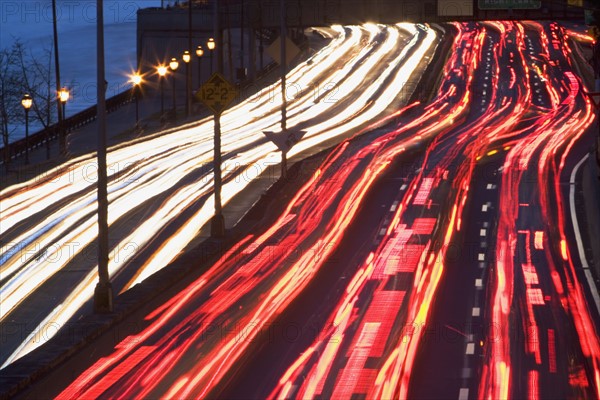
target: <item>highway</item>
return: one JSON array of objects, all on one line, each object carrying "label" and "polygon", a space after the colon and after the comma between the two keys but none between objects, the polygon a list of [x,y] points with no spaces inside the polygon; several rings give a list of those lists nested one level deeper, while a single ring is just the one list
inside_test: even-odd
[{"label": "highway", "polygon": [[336,146],[272,225],[244,238],[205,273],[164,300],[144,310],[141,322],[116,344],[101,339],[23,395],[26,399],[44,393],[63,399],[108,397],[163,398],[456,398],[463,400],[474,398],[600,398],[599,310],[578,249],[580,239],[570,205],[572,179],[586,150],[594,111],[575,69],[565,31],[555,23],[501,22],[455,23],[446,32],[454,38],[436,97],[429,104],[411,103],[373,121],[380,128]]},{"label": "highway", "polygon": [[[56,170],[0,192],[0,206],[2,210],[0,268],[1,321],[5,324],[5,332],[17,332],[7,336],[0,360],[0,365],[5,366],[43,343],[72,318],[89,312],[89,303],[97,277],[95,260],[96,216],[96,165],[93,153],[69,162]],[[165,266],[186,248],[210,218],[213,212],[212,175],[212,121],[208,119],[152,138],[116,146],[108,153],[110,250],[109,272],[117,293],[124,291]],[[330,44],[288,74],[288,129],[306,130],[305,138],[289,152],[288,157],[318,151],[367,126],[407,100],[414,88],[418,72],[426,66],[439,39],[435,30],[411,24],[384,26],[369,24],[363,26],[333,27],[320,33],[332,39]],[[279,131],[281,97],[276,83],[225,112],[222,117],[223,182],[222,197],[225,205],[270,166],[279,164],[280,156],[274,144],[266,140],[261,131]],[[373,101],[382,97],[387,101]]]}]

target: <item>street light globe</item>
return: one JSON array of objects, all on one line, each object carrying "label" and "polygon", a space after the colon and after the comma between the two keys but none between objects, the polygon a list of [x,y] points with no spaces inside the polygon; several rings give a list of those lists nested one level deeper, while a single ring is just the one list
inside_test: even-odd
[{"label": "street light globe", "polygon": [[204,51],[201,45],[198,45],[196,50],[196,54],[198,57],[202,57],[204,53]]},{"label": "street light globe", "polygon": [[69,100],[70,95],[68,89],[65,87],[63,87],[59,92],[59,96],[60,102],[64,104],[65,103]]},{"label": "street light globe", "polygon": [[21,102],[22,105],[25,110],[27,110],[31,108],[33,101],[32,97],[28,94],[25,94],[22,99]]},{"label": "street light globe", "polygon": [[136,86],[140,85],[142,81],[142,76],[138,73],[136,73],[131,76],[130,81],[134,84],[132,85]]},{"label": "street light globe", "polygon": [[183,60],[186,64],[190,62],[191,60],[191,56],[189,51],[187,50],[185,50],[183,55],[182,58]]},{"label": "street light globe", "polygon": [[170,69],[174,71],[178,69],[179,64],[176,58],[172,58],[169,64]]},{"label": "street light globe", "polygon": [[213,38],[209,38],[207,44],[208,49],[212,51],[215,48],[216,44]]},{"label": "street light globe", "polygon": [[161,65],[157,67],[157,73],[158,73],[160,77],[164,77],[167,73],[167,67],[163,65]]}]

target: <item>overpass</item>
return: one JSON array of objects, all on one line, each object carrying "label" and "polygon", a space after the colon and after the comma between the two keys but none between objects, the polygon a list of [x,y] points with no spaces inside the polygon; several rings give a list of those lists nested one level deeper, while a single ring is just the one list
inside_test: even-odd
[{"label": "overpass", "polygon": [[[307,27],[322,27],[334,24],[350,25],[371,22],[390,24],[401,22],[444,22],[453,21],[513,19],[520,20],[567,20],[584,22],[584,13],[581,0],[286,0],[286,20],[288,28],[298,31]],[[213,8],[214,0],[192,0],[192,30],[188,29],[189,10],[187,1],[172,0],[167,7],[140,9],[137,14],[137,36],[138,62],[141,70],[147,71],[158,62],[164,62],[183,53],[188,48],[187,35],[193,36],[193,43],[205,43],[208,38],[213,36],[214,15]],[[235,54],[244,53],[243,57],[249,58],[245,64],[254,69],[255,64],[249,60],[254,57],[251,52],[263,47],[263,43],[258,44],[260,33],[270,29],[275,35],[280,26],[280,0],[219,0],[221,27],[226,32],[239,31],[242,26],[245,30],[246,52],[239,44]],[[270,44],[267,37],[264,46]]]},{"label": "overpass", "polygon": [[[525,20],[529,19],[578,20],[584,21],[583,0],[286,0],[287,24],[291,27],[329,26],[333,24],[349,25],[370,22],[389,24],[400,22],[443,22],[461,20],[475,20],[506,19]],[[219,4],[222,10],[223,26],[239,27],[243,21],[244,27],[261,28],[278,28],[280,24],[280,0],[221,0]],[[138,10],[138,20],[142,25],[147,21],[160,17],[164,22],[173,24],[173,28],[187,27],[187,2],[178,1],[176,6],[165,8],[151,8]],[[212,0],[192,0],[194,21],[194,28],[211,27],[213,18],[212,11]]]}]

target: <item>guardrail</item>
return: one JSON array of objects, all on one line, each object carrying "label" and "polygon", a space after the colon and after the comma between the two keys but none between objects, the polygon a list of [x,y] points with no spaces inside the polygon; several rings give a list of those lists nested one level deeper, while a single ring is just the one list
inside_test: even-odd
[{"label": "guardrail", "polygon": [[[0,149],[3,154],[2,163],[6,164],[7,160],[12,160],[24,154],[28,146],[30,150],[49,144],[49,142],[59,137],[61,130],[61,126],[57,123],[30,135],[28,139],[23,138],[9,144],[7,148]],[[97,105],[94,105],[76,114],[65,119],[61,125],[65,135],[74,130],[95,121],[97,114]],[[127,90],[105,100],[107,113],[110,113],[129,103],[135,99],[133,88]]]}]

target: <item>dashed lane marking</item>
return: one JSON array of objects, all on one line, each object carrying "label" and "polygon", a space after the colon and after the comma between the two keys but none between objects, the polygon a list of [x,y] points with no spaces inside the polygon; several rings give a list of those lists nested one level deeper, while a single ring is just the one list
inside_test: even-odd
[{"label": "dashed lane marking", "polygon": [[474,343],[468,343],[466,347],[466,354],[469,355],[473,355],[475,351],[475,347]]}]

